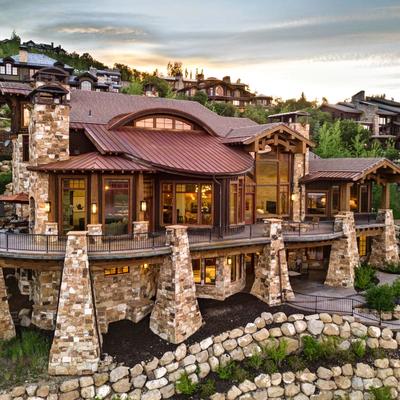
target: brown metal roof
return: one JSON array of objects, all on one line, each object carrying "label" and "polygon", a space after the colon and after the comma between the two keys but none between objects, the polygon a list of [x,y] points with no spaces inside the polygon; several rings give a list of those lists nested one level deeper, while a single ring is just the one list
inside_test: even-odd
[{"label": "brown metal roof", "polygon": [[321,108],[325,107],[337,110],[341,112],[356,114],[362,114],[363,112],[363,111],[356,109],[350,105],[338,104],[330,104],[324,103],[326,104],[322,104]]},{"label": "brown metal roof", "polygon": [[77,171],[81,172],[92,171],[119,171],[123,172],[146,171],[152,171],[149,168],[129,159],[120,156],[104,155],[95,152],[91,152],[75,156],[71,156],[69,160],[55,162],[36,166],[28,167],[31,170],[60,172],[61,171]]},{"label": "brown metal roof", "polygon": [[382,167],[386,168],[388,173],[399,175],[400,180],[400,167],[389,160],[384,158],[331,158],[329,159],[310,159],[309,164],[309,174],[305,176],[300,180],[304,183],[307,183],[315,181],[330,180],[355,181],[360,179]]},{"label": "brown metal roof", "polygon": [[244,173],[253,168],[253,159],[249,154],[224,145],[220,138],[201,132],[175,132],[160,130],[154,130],[123,127],[113,130],[109,130],[103,125],[96,125],[90,124],[85,126],[86,133],[100,152],[105,153],[123,153],[131,157],[136,161],[141,162],[160,170],[167,170],[173,172],[183,172],[202,175],[234,175]]},{"label": "brown metal roof", "polygon": [[220,136],[224,136],[232,129],[247,126],[258,125],[253,121],[247,118],[223,117],[211,111],[197,102],[191,101],[128,95],[119,93],[86,91],[77,90],[71,92],[71,109],[70,120],[71,124],[81,123],[88,124],[108,124],[111,119],[123,114],[150,112],[154,113],[159,111],[181,113],[194,118],[202,124],[208,127],[216,134]]},{"label": "brown metal roof", "polygon": [[0,93],[4,95],[5,94],[13,94],[27,96],[32,91],[32,87],[29,84],[20,82],[0,82]]},{"label": "brown metal roof", "polygon": [[20,194],[1,195],[0,196],[0,202],[4,202],[22,204],[28,204],[29,202],[29,198],[28,194],[24,193],[18,193]]}]

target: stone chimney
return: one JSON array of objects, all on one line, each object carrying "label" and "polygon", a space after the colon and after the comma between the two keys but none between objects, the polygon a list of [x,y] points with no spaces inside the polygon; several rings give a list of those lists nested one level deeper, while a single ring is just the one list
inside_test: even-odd
[{"label": "stone chimney", "polygon": [[26,46],[22,45],[19,48],[19,61],[22,63],[27,63],[28,61],[28,51]]},{"label": "stone chimney", "polygon": [[352,99],[352,103],[357,103],[361,101],[365,101],[365,92],[366,91],[362,90],[352,96],[351,101]]}]

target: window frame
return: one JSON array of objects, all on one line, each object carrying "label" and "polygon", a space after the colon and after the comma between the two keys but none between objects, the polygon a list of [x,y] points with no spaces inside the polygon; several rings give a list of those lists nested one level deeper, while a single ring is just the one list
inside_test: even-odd
[{"label": "window frame", "polygon": [[[160,115],[154,115],[141,117],[133,121],[133,128],[144,129],[161,130],[165,131],[186,132],[195,130],[194,124],[190,121],[186,120],[183,118],[178,118],[175,116],[158,114]],[[157,127],[157,119],[170,119],[172,122],[172,128]],[[144,126],[136,125],[142,121],[152,121],[152,126]],[[183,128],[177,128],[177,122],[182,124]]]},{"label": "window frame", "polygon": [[[199,261],[200,267],[200,281],[199,283],[195,281],[195,285],[202,286],[207,286],[212,287],[216,286],[218,269],[218,257],[195,257],[197,258],[193,258],[191,262],[192,266],[192,272],[193,270],[193,261]],[[214,282],[206,282],[206,264],[205,260],[214,260],[215,276]]]},{"label": "window frame", "polygon": [[[305,201],[305,208],[306,216],[311,217],[315,216],[322,217],[327,217],[329,214],[328,204],[329,202],[329,190],[325,189],[317,190],[319,189],[308,189],[310,190],[306,190]],[[321,193],[325,194],[326,201],[325,206],[325,213],[321,214],[312,214],[308,213],[308,195],[311,194],[319,194]]]},{"label": "window frame", "polygon": [[[229,200],[228,205],[229,203],[228,214],[228,226],[234,226],[241,225],[245,224],[245,196],[246,192],[245,179],[244,177],[240,177],[236,180],[231,180],[229,183]],[[234,221],[231,221],[231,194],[232,187],[236,188],[234,194],[236,198],[236,206],[235,210]]]}]

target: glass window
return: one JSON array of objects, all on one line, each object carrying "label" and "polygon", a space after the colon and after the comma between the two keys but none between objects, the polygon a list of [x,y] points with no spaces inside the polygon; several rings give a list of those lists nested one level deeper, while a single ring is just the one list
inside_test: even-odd
[{"label": "glass window", "polygon": [[154,184],[153,180],[144,180],[144,201],[146,201],[146,210],[144,213],[144,220],[147,221],[152,221],[153,211],[153,204],[154,188]]},{"label": "glass window", "polygon": [[289,187],[288,185],[286,186],[280,186],[279,191],[280,189],[279,208],[279,214],[281,215],[285,215],[289,214]]},{"label": "glass window", "polygon": [[23,162],[29,162],[29,135],[22,135],[22,154]]},{"label": "glass window", "polygon": [[357,212],[358,210],[359,201],[358,200],[358,185],[354,184],[353,185],[351,188],[350,197],[350,211]]},{"label": "glass window", "polygon": [[6,63],[8,64],[5,64],[5,72],[7,75],[11,75],[12,73],[12,65],[10,63]]},{"label": "glass window", "polygon": [[137,127],[152,128],[154,128],[154,118],[152,117],[148,118],[147,118],[136,121],[134,125]]},{"label": "glass window", "polygon": [[279,177],[280,183],[289,183],[289,171],[290,163],[289,154],[287,153],[280,153],[279,156]]},{"label": "glass window", "polygon": [[204,283],[206,284],[210,284],[215,285],[216,275],[216,258],[205,258],[204,261]]},{"label": "glass window", "polygon": [[337,186],[333,186],[332,189],[332,214],[336,214],[339,212],[340,202],[340,188]]},{"label": "glass window", "polygon": [[22,107],[22,126],[23,128],[27,128],[29,126],[30,118],[30,110],[27,104],[23,104]]},{"label": "glass window", "polygon": [[18,71],[17,67],[13,67],[12,70],[12,74],[16,76],[17,74],[18,76]]},{"label": "glass window", "polygon": [[198,197],[199,185],[195,184],[176,184],[176,208],[177,224],[198,224]]},{"label": "glass window", "polygon": [[365,213],[365,212],[369,212],[369,193],[368,186],[366,185],[361,185],[360,188],[360,212]]},{"label": "glass window", "polygon": [[172,129],[173,127],[173,119],[169,118],[159,117],[156,118],[156,123],[155,127],[161,129]]},{"label": "glass window", "polygon": [[127,234],[129,230],[128,224],[129,224],[130,182],[128,179],[105,179],[104,184],[104,197],[105,201],[104,208],[104,214],[105,234],[110,235],[116,235]]},{"label": "glass window", "polygon": [[5,74],[5,66],[0,66],[0,74]]},{"label": "glass window", "polygon": [[90,81],[85,80],[81,82],[81,90],[87,91],[91,91],[92,89],[92,85]]},{"label": "glass window", "polygon": [[365,235],[361,235],[358,239],[358,246],[359,256],[366,256],[367,254],[367,238]]},{"label": "glass window", "polygon": [[125,274],[129,273],[130,270],[128,266],[123,266],[125,267],[116,267],[108,268],[104,270],[104,275],[107,276],[111,276],[116,275]]},{"label": "glass window", "polygon": [[230,224],[235,224],[237,223],[237,219],[238,197],[237,198],[238,190],[237,192],[238,187],[236,183],[231,183],[230,186],[230,190],[229,211],[229,216]]},{"label": "glass window", "polygon": [[173,195],[172,184],[162,184],[162,194],[161,198],[162,204],[162,220],[163,224],[172,224],[173,218]]},{"label": "glass window", "polygon": [[63,179],[62,182],[62,233],[65,234],[72,230],[76,230],[80,231],[85,230],[86,220],[86,183],[85,179]]},{"label": "glass window", "polygon": [[326,215],[327,196],[325,192],[308,192],[307,195],[307,214],[314,215]]},{"label": "glass window", "polygon": [[194,278],[194,282],[197,284],[200,284],[201,282],[201,260],[199,259],[193,259],[192,262],[192,266]]},{"label": "glass window", "polygon": [[190,130],[192,129],[192,125],[189,124],[179,120],[175,120],[175,129],[178,130]]},{"label": "glass window", "polygon": [[242,257],[239,255],[234,255],[236,256],[232,256],[228,257],[228,265],[230,265],[231,271],[231,282],[234,282],[241,279],[242,277]]},{"label": "glass window", "polygon": [[201,187],[201,224],[204,225],[211,225],[212,223],[212,185],[208,185],[202,184]]},{"label": "glass window", "polygon": [[273,215],[277,215],[277,193],[276,186],[257,186],[256,207],[256,212],[262,216]]},{"label": "glass window", "polygon": [[259,161],[258,163],[257,161],[256,174],[257,184],[266,184],[275,185],[277,184],[278,174],[278,163],[273,161]]}]

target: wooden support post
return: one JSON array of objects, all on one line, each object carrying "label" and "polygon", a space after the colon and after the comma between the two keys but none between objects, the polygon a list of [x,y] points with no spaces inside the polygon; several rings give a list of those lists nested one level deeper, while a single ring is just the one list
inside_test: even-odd
[{"label": "wooden support post", "polygon": [[139,221],[143,221],[144,219],[144,211],[143,213],[140,209],[141,200],[142,202],[144,199],[144,185],[143,174],[144,173],[140,172],[136,175],[135,183],[136,201],[136,220]]},{"label": "wooden support post", "polygon": [[386,210],[390,208],[390,184],[387,183],[382,185],[382,190],[381,205],[381,209],[382,209]]},{"label": "wooden support post", "polygon": [[340,185],[340,211],[350,211],[350,196],[352,183],[345,183]]},{"label": "wooden support post", "polygon": [[[90,203],[90,224],[98,224],[99,222],[99,187],[98,182],[99,184],[99,179],[98,174],[92,174],[91,178],[91,182]],[[96,203],[96,211],[97,212],[93,213],[92,205]]]}]

